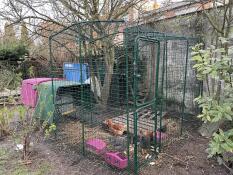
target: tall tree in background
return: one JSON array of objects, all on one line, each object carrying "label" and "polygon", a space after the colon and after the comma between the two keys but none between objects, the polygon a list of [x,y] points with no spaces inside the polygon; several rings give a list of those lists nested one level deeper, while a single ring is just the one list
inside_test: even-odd
[{"label": "tall tree in background", "polygon": [[30,46],[32,43],[32,41],[30,37],[29,38],[29,34],[26,23],[23,21],[21,24],[21,30],[20,41],[26,45],[24,46]]},{"label": "tall tree in background", "polygon": [[4,28],[4,32],[3,41],[6,42],[15,42],[17,40],[15,31],[13,25],[9,25],[8,21],[7,23],[6,21]]},{"label": "tall tree in background", "polygon": [[4,63],[6,63],[15,67],[17,67],[19,62],[23,60],[25,55],[28,53],[28,49],[17,39],[15,29],[14,31],[14,26],[9,24],[10,23],[6,22],[4,28],[4,33],[2,38],[2,42],[0,42],[0,61],[4,61]]},{"label": "tall tree in background", "polygon": [[[63,27],[67,26],[75,22],[84,21],[88,21],[115,20],[120,19],[127,13],[129,9],[135,6],[144,0],[106,0],[102,1],[98,0],[56,0],[58,1],[51,0],[45,1],[23,0],[5,0],[5,6],[2,13],[0,13],[0,16],[7,18],[12,20],[12,23],[18,23],[22,21],[22,20],[31,19],[30,25],[34,27],[36,30],[40,27],[41,22],[44,21],[44,22],[54,24],[58,26]],[[113,70],[115,59],[114,52],[114,48],[111,47],[114,39],[112,36],[107,39],[103,39],[101,44],[103,47],[104,54],[104,58],[106,73],[104,79],[104,83],[100,86],[101,92],[100,103],[102,103],[105,107],[108,100],[112,78]],[[114,30],[111,23],[95,23],[92,28],[93,32],[100,38],[107,35],[108,29]],[[84,32],[90,32],[85,30],[84,30]],[[46,13],[47,10],[50,13]]]}]

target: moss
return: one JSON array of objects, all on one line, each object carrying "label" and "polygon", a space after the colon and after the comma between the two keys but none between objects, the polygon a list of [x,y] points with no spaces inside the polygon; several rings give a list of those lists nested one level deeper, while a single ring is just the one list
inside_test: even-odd
[{"label": "moss", "polygon": [[51,174],[49,173],[53,170],[52,169],[51,165],[47,162],[43,162],[40,166],[35,173],[35,175],[40,175]]},{"label": "moss", "polygon": [[29,169],[25,166],[18,166],[20,165],[16,166],[16,167],[12,172],[12,173],[9,174],[16,175],[28,175],[31,173],[27,170]]},{"label": "moss", "polygon": [[27,166],[20,163],[21,162],[20,157],[20,153],[18,153],[13,150],[12,151],[5,148],[1,148],[0,146],[0,174],[3,175],[42,175],[51,174],[52,168],[49,162],[45,160],[42,162],[41,163],[37,162],[37,159],[33,160],[32,164]]}]

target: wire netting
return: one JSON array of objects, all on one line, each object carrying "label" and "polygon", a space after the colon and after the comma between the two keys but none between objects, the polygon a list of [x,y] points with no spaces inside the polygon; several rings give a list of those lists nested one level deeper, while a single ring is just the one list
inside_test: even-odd
[{"label": "wire netting", "polygon": [[190,46],[194,44],[195,40],[188,38],[159,33],[152,30],[138,27],[126,28],[125,24],[121,21],[94,21],[75,24],[58,32],[50,37],[50,46],[51,68],[53,80],[50,84],[53,96],[52,100],[54,105],[54,120],[58,125],[61,120],[65,123],[67,118],[71,118],[77,122],[77,138],[74,144],[78,145],[83,154],[93,160],[120,170],[127,170],[131,172],[138,172],[139,167],[156,157],[164,145],[168,145],[181,134],[183,122],[187,113],[195,113],[196,107],[193,103],[193,99],[197,96],[199,87],[195,77],[195,73],[192,69],[192,62],[190,59]]}]

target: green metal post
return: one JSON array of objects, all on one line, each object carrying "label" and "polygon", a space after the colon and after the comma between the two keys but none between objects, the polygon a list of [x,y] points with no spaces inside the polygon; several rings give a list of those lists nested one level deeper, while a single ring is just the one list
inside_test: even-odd
[{"label": "green metal post", "polygon": [[[156,68],[156,74],[155,89],[155,101],[154,105],[155,115],[155,119],[154,123],[155,121],[154,132],[156,136],[157,128],[157,111],[158,113],[157,109],[158,97],[159,79],[159,72],[160,56],[160,42],[159,40],[157,47],[158,47],[157,57],[156,61],[157,59],[156,65],[157,63]],[[156,154],[157,146],[157,139],[155,136],[154,141],[155,152]]]},{"label": "green metal post", "polygon": [[82,126],[82,151],[84,156],[85,154],[85,131],[84,118],[83,114],[84,110],[83,101],[83,89],[82,74],[82,40],[83,39],[79,38],[79,49],[80,63],[81,67],[80,65],[80,70],[81,74],[80,72],[81,79],[80,77],[81,83],[81,112],[80,116],[81,114]]},{"label": "green metal post", "polygon": [[137,109],[137,79],[138,73],[137,69],[138,51],[139,47],[138,45],[138,41],[136,38],[134,46],[134,60],[133,64],[134,76],[133,84],[134,96],[134,114],[133,112],[134,118],[134,132],[133,136],[134,144],[134,173],[137,174],[138,174],[138,166],[137,145],[138,140],[137,138],[138,134],[137,127],[138,118]]},{"label": "green metal post", "polygon": [[165,100],[166,102],[165,107],[167,110],[167,97],[168,91],[167,93],[168,89],[168,54],[167,56],[168,49],[167,48],[168,42],[166,39],[166,48],[165,63],[165,69],[166,79],[166,83],[165,87],[166,85],[165,91],[166,89],[165,96]]},{"label": "green metal post", "polygon": [[188,62],[189,52],[189,42],[187,39],[186,43],[187,41],[186,48],[187,46],[186,50],[186,54],[185,67],[184,78],[183,93],[182,108],[182,112],[181,116],[182,114],[181,125],[181,129],[180,133],[182,136],[183,132],[183,125],[184,115],[185,101],[186,89],[187,73]]},{"label": "green metal post", "polygon": [[[52,87],[51,87],[52,89],[53,102],[54,106],[56,102],[55,96],[56,98],[56,92],[54,90],[54,70],[53,61],[52,46],[52,41],[53,37],[51,35],[49,38],[49,53],[50,61],[49,59],[50,67],[50,72],[51,70],[50,74],[52,79],[51,84],[52,82]],[[56,124],[59,122],[57,121],[58,119],[57,115],[55,115],[51,117],[54,117],[54,123]],[[57,129],[55,132],[55,138],[57,135]],[[56,106],[55,105],[55,110],[56,114],[57,114]]]},{"label": "green metal post", "polygon": [[[159,118],[160,123],[159,125],[161,129],[162,125],[162,120],[163,104],[164,104],[163,101],[164,101],[163,96],[163,88],[164,82],[165,66],[166,57],[167,47],[167,42],[165,39],[163,49],[163,58],[162,73],[162,80],[161,84],[162,82],[160,89],[161,87],[161,102],[160,106],[161,104],[160,115],[160,120]],[[159,139],[160,137],[159,142],[159,152],[161,152],[161,139],[162,141],[161,137],[162,135],[160,130],[159,136],[160,134]]]},{"label": "green metal post", "polygon": [[[49,59],[50,69],[51,72],[50,73],[52,80],[52,92],[53,100],[53,104],[55,104],[55,97],[54,86],[54,82],[53,77],[54,79],[53,71],[54,73],[53,68],[53,61],[52,46],[52,38],[50,35],[49,40],[49,53],[50,61]],[[57,121],[57,117],[55,114],[54,116],[51,117],[54,117],[55,116],[54,121],[54,122],[56,126],[58,122]],[[57,136],[57,129],[55,132],[55,139]],[[56,110],[56,107],[55,108]]]},{"label": "green metal post", "polygon": [[128,92],[129,90],[128,85],[129,87],[128,72],[128,42],[127,33],[124,33],[124,39],[125,53],[126,69],[126,73],[125,71],[126,77],[126,105],[127,121],[127,151],[128,165],[127,170],[128,168],[128,174],[130,174],[130,143],[131,137],[130,139],[129,123],[129,104],[128,106],[129,100],[129,92]]},{"label": "green metal post", "polygon": [[54,105],[55,103],[55,97],[54,90],[53,77],[54,79],[53,70],[53,60],[52,56],[53,58],[52,53],[52,37],[49,37],[49,50],[50,62],[49,60],[50,65],[50,69],[51,73],[50,71],[51,75],[50,73],[52,80],[52,88],[53,100]]},{"label": "green metal post", "polygon": [[[90,97],[90,108],[89,107],[90,112],[91,120],[90,124],[93,125],[94,124],[93,119],[93,103],[91,95],[91,88],[92,84],[92,80],[91,76],[92,78],[91,71],[91,67],[90,69],[90,95],[89,93]],[[90,47],[88,47],[88,54],[91,55],[92,53],[92,51]],[[89,60],[90,64],[90,67],[92,63],[92,58],[89,58],[90,62]],[[89,99],[86,99],[86,103],[87,102]],[[86,105],[85,108],[87,107]]]}]

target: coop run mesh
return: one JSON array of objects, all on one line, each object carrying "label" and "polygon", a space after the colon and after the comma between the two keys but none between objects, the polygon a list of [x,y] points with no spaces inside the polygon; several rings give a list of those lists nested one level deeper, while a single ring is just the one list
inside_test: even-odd
[{"label": "coop run mesh", "polygon": [[156,157],[159,153],[164,145],[167,145],[182,134],[183,122],[187,113],[196,113],[196,107],[193,103],[193,99],[199,94],[199,83],[195,77],[195,73],[192,69],[192,62],[190,59],[190,46],[194,45],[196,40],[191,38],[175,36],[157,32],[140,26],[132,27],[127,27],[123,21],[89,21],[74,24],[50,36],[50,58],[52,78],[57,78],[52,81],[52,85],[53,102],[55,110],[53,118],[58,124],[61,119],[73,118],[77,123],[77,128],[80,138],[75,144],[79,145],[83,154],[87,158],[96,159],[109,167],[124,171],[137,173],[140,167]]}]

